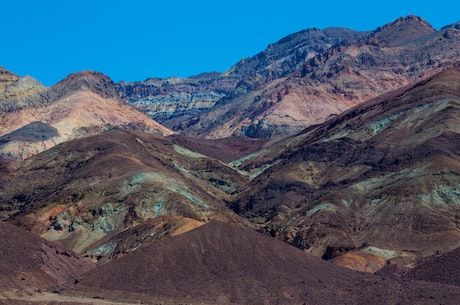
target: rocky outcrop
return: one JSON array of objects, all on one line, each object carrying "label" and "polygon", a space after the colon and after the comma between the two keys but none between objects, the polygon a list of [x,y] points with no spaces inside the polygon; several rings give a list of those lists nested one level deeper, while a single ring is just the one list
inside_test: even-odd
[{"label": "rocky outcrop", "polygon": [[0,67],[0,92],[4,92],[6,89],[8,87],[19,79],[19,76],[16,75],[2,67]]},{"label": "rocky outcrop", "polygon": [[39,100],[38,96],[47,89],[31,76],[20,77],[5,69],[0,66],[0,112],[7,112],[19,108],[23,105],[29,104],[36,100]]},{"label": "rocky outcrop", "polygon": [[416,42],[416,40],[428,34],[436,33],[436,31],[427,21],[417,16],[411,15],[399,18],[393,22],[378,28],[370,34],[368,39],[371,39],[377,43],[382,43],[394,47],[398,47]]}]

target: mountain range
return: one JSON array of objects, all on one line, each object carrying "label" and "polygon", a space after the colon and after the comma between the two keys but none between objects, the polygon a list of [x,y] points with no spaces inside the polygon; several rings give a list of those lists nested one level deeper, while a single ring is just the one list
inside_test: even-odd
[{"label": "mountain range", "polygon": [[149,79],[145,81],[115,83],[102,73],[90,71],[75,72],[51,87],[42,86],[38,80],[0,68],[0,238],[0,304],[418,304],[459,304],[460,272],[460,67],[459,63],[460,25],[456,23],[437,30],[420,17],[409,15],[367,33],[340,28],[307,29],[283,38],[252,58],[245,58],[223,73],[205,73],[187,78]]},{"label": "mountain range", "polygon": [[258,138],[284,137],[300,131],[309,125],[317,124],[355,105],[384,93],[421,80],[438,72],[446,67],[457,66],[459,62],[459,24],[449,25],[437,31],[424,20],[416,16],[406,16],[370,32],[356,32],[348,29],[332,28],[323,30],[309,29],[287,36],[253,57],[241,61],[224,73],[204,75],[200,78],[184,79],[175,78],[164,80],[160,83],[149,80],[137,83],[121,83],[116,85],[124,100],[137,106],[148,113],[153,113],[152,117],[171,129],[180,131],[187,136],[211,138],[225,138],[241,135]]}]

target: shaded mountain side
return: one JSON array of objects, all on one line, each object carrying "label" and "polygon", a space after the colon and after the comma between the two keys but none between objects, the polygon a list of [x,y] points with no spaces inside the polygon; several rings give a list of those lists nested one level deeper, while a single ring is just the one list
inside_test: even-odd
[{"label": "shaded mountain side", "polygon": [[454,304],[460,295],[455,286],[410,281],[404,282],[372,275],[359,273],[325,262],[286,244],[248,229],[243,229],[230,224],[212,222],[187,233],[160,241],[99,267],[83,276],[79,283],[65,288],[64,294],[78,293],[110,298],[115,295],[110,291],[115,291],[126,300],[134,297],[138,300],[147,301],[153,297],[160,300],[176,303],[200,304],[204,303],[225,304],[301,304],[305,303],[320,304],[414,304],[421,301],[427,304]]},{"label": "shaded mountain side", "polygon": [[19,291],[22,293],[31,293],[39,289],[43,289],[72,281],[95,267],[90,261],[79,256],[69,251],[56,246],[49,242],[6,222],[0,221],[0,238],[1,242],[0,253],[0,300],[12,293]]},{"label": "shaded mountain side", "polygon": [[[173,134],[173,132],[154,121],[140,111],[121,101],[111,80],[103,74],[89,71],[86,71],[70,75],[65,79],[52,87],[38,92],[27,92],[20,96],[10,97],[0,96],[0,157],[18,160],[23,160],[63,142],[70,140],[100,133],[115,127],[138,130],[156,134],[167,135]],[[11,91],[23,78],[7,86],[6,92]]]},{"label": "shaded mountain side", "polygon": [[238,84],[237,91],[241,93],[259,88],[264,84],[275,79],[283,77],[299,69],[306,59],[311,58],[335,45],[342,43],[344,41],[351,41],[361,39],[368,34],[365,32],[359,32],[345,28],[326,28],[322,30],[315,28],[303,30],[285,37],[274,43],[268,45],[266,49],[252,57],[243,59],[228,70],[225,74],[238,77],[244,79]]},{"label": "shaded mountain side", "polygon": [[0,145],[5,144],[12,141],[19,141],[36,142],[45,141],[55,137],[59,136],[57,129],[50,126],[42,122],[32,122],[6,135],[0,136]]},{"label": "shaded mountain side", "polygon": [[164,215],[176,215],[193,219],[200,222],[206,222],[213,219],[238,223],[246,222],[236,215],[223,204],[223,200],[229,200],[233,193],[239,192],[248,180],[236,171],[216,160],[191,151],[159,136],[134,131],[112,130],[103,134],[64,143],[20,163],[14,164],[6,164],[7,175],[0,175],[0,211],[2,219],[9,219],[39,235],[77,252],[82,253],[91,250],[93,245],[106,235],[119,232],[142,223],[146,220]]},{"label": "shaded mountain side", "polygon": [[460,68],[454,68],[443,72],[421,83],[358,106],[323,124],[311,127],[298,135],[236,161],[231,164],[254,178],[244,192],[240,193],[237,200],[229,204],[236,212],[250,219],[268,233],[316,255],[360,270],[373,272],[391,262],[408,267],[412,266],[418,257],[434,254],[438,250],[447,250],[460,244],[460,209],[458,205],[460,198],[460,112]]}]

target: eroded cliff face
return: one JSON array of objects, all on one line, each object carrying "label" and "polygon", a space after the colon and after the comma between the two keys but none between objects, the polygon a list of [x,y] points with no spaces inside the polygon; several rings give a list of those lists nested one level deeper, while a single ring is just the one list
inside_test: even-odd
[{"label": "eroded cliff face", "polygon": [[142,110],[152,118],[167,127],[177,130],[182,130],[188,128],[181,122],[186,121],[215,106],[217,102],[232,95],[239,81],[238,77],[230,77],[217,73],[213,73],[189,78],[185,78],[149,79],[143,82],[121,82],[115,85],[122,99]]}]

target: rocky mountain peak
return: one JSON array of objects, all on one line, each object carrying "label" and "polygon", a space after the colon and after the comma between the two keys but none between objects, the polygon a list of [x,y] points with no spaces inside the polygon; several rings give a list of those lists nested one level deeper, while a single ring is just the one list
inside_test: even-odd
[{"label": "rocky mountain peak", "polygon": [[409,16],[399,18],[394,21],[376,29],[375,31],[371,33],[370,38],[386,43],[389,45],[394,47],[403,45],[411,42],[417,39],[426,34],[432,33],[436,31],[429,23],[420,17],[413,15],[407,15]]},{"label": "rocky mountain peak", "polygon": [[29,76],[25,76],[18,79],[5,89],[6,93],[10,93],[12,94],[16,93],[25,92],[39,88],[43,88],[43,86],[39,81],[34,78]]},{"label": "rocky mountain peak", "polygon": [[445,26],[442,28],[441,29],[441,30],[452,29],[460,30],[460,21],[456,22],[456,23]]},{"label": "rocky mountain peak", "polygon": [[44,91],[46,88],[37,80],[29,76],[21,77],[1,67],[0,68],[0,105],[6,103],[11,105],[13,100],[17,102],[30,96]]},{"label": "rocky mountain peak", "polygon": [[53,98],[58,98],[71,93],[78,90],[84,89],[95,92],[100,96],[104,98],[118,98],[119,96],[115,88],[114,82],[107,76],[99,72],[91,71],[84,71],[71,74],[61,81],[52,87],[50,93]]},{"label": "rocky mountain peak", "polygon": [[13,83],[19,79],[19,76],[16,75],[6,69],[2,67],[0,67],[0,93],[5,91],[8,86]]}]

